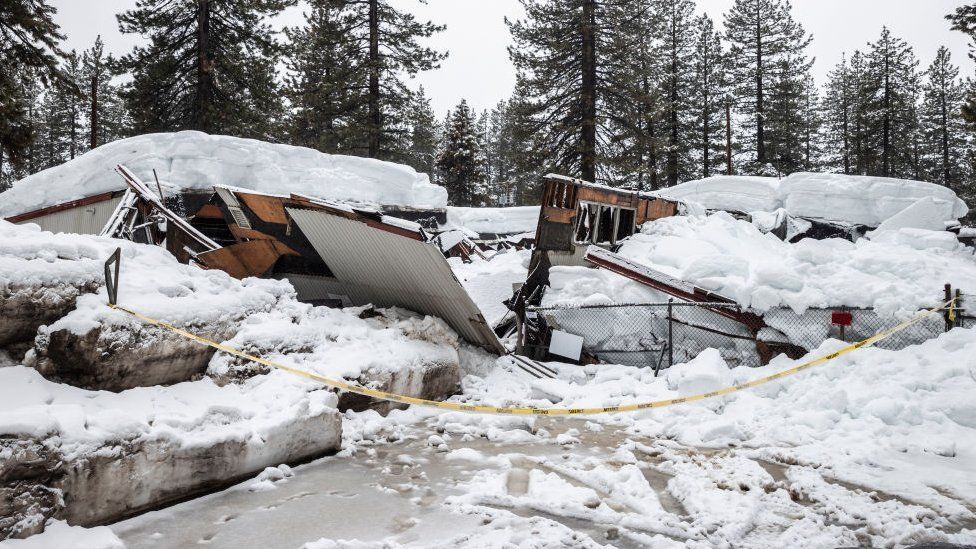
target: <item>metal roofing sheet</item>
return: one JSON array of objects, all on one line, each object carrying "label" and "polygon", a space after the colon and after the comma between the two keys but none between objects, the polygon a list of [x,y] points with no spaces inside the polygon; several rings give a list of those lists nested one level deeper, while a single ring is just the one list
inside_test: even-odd
[{"label": "metal roofing sheet", "polygon": [[457,280],[440,250],[432,244],[371,227],[363,222],[318,210],[286,208],[290,215],[334,274],[339,284],[329,292],[341,292],[358,304],[371,303],[380,307],[397,306],[442,318],[467,341],[497,353],[504,353],[503,347],[466,291]]}]

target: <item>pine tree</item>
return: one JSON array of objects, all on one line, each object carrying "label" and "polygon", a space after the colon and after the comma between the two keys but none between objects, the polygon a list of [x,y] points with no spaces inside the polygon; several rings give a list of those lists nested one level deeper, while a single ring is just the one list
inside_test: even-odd
[{"label": "pine tree", "polygon": [[961,110],[964,103],[964,89],[959,79],[959,69],[952,64],[949,50],[944,46],[939,48],[934,60],[925,73],[925,78],[920,116],[923,150],[921,160],[924,180],[941,184],[956,190],[963,184],[966,173],[965,151],[967,130],[961,115]]},{"label": "pine tree", "polygon": [[893,36],[885,26],[878,40],[869,45],[870,50],[867,55],[867,69],[864,92],[866,96],[865,115],[869,140],[868,147],[876,153],[868,159],[868,175],[911,178],[919,175],[917,154],[919,134],[916,105],[919,86],[918,65],[911,47],[902,40]]},{"label": "pine tree", "polygon": [[613,185],[626,185],[640,190],[657,189],[665,184],[664,173],[668,139],[664,106],[665,96],[662,81],[662,25],[654,23],[655,0],[634,0],[620,4],[608,6],[607,27],[612,27],[605,49],[618,54],[601,58],[601,72],[604,76],[604,98],[605,123],[607,127],[603,153],[609,166],[604,177],[605,181]]},{"label": "pine tree", "polygon": [[802,132],[802,117],[798,113],[803,80],[813,64],[804,52],[812,39],[791,16],[791,3],[787,0],[737,0],[725,17],[725,23],[738,109],[747,119],[745,135],[741,141],[750,155],[752,169],[757,172],[789,172],[796,168],[799,159],[794,148]]},{"label": "pine tree", "polygon": [[5,159],[17,168],[23,167],[33,136],[29,113],[31,97],[29,91],[34,85],[32,80],[37,79],[44,86],[54,83],[70,85],[60,72],[59,62],[66,56],[57,44],[64,38],[54,20],[56,10],[45,0],[4,0],[0,15],[0,178],[4,170],[3,165]]},{"label": "pine tree", "polygon": [[620,58],[625,53],[611,48],[611,42],[618,20],[615,0],[520,0],[525,12],[524,18],[515,21],[506,19],[515,44],[509,48],[509,54],[524,88],[523,106],[533,133],[535,151],[546,164],[546,168],[592,181],[607,178],[605,163],[608,155],[605,142],[610,132],[610,125],[604,109],[619,88],[611,83],[607,70],[599,70],[607,58]]},{"label": "pine tree", "polygon": [[693,178],[706,178],[722,171],[721,167],[725,161],[723,154],[725,146],[725,129],[724,125],[726,88],[725,76],[726,72],[726,62],[722,47],[721,36],[715,29],[713,20],[705,14],[696,19],[696,38],[693,56],[694,77],[690,95],[690,103],[695,110],[694,115],[694,165],[690,169]]},{"label": "pine tree", "polygon": [[421,72],[436,69],[446,56],[420,43],[443,30],[443,26],[417,20],[413,15],[394,6],[390,0],[345,0],[356,25],[351,34],[358,50],[364,53],[364,64],[360,67],[366,78],[364,94],[361,100],[366,104],[366,117],[363,122],[366,130],[365,154],[372,158],[393,159],[402,158],[409,143],[406,133],[408,129],[400,123],[413,95],[404,82],[404,77],[412,77]]},{"label": "pine tree", "polygon": [[356,42],[352,32],[357,26],[357,21],[344,0],[311,0],[303,27],[285,29],[289,43],[285,62],[288,73],[285,79],[285,93],[292,107],[287,122],[287,134],[292,143],[316,149],[327,153],[366,154],[365,107],[362,97],[366,84],[366,76],[361,69],[365,62],[365,56]]},{"label": "pine tree", "polygon": [[[965,33],[970,39],[970,45],[969,57],[976,62],[976,4],[968,4],[956,8],[955,12],[946,16],[946,19],[951,22],[951,29]],[[966,121],[971,124],[976,124],[976,86],[971,85],[966,94],[966,101],[962,108],[961,114]]]},{"label": "pine tree", "polygon": [[127,111],[119,93],[118,85],[113,84],[111,67],[115,61],[111,55],[105,54],[102,39],[98,36],[93,46],[81,55],[81,78],[79,85],[83,93],[87,135],[86,148],[90,149],[126,136],[129,124]]},{"label": "pine tree", "polygon": [[436,162],[440,135],[442,131],[440,123],[437,119],[430,102],[422,85],[412,98],[407,113],[406,119],[410,129],[409,146],[406,163],[418,171],[428,173],[432,178],[436,178]]},{"label": "pine tree", "polygon": [[267,19],[294,4],[296,0],[137,0],[135,8],[118,15],[120,32],[148,36],[149,44],[137,46],[120,60],[120,67],[130,72],[133,79],[125,91],[125,98],[133,115],[134,130],[138,133],[192,129],[209,132],[271,139],[276,132],[284,111],[274,66],[281,48]]},{"label": "pine tree", "polygon": [[458,106],[448,116],[448,121],[445,125],[444,142],[437,159],[437,167],[442,174],[441,181],[446,188],[452,205],[461,206],[479,205],[483,197],[483,169],[475,119],[466,101],[462,99]]},{"label": "pine tree", "polygon": [[856,86],[845,54],[840,61],[828,74],[825,88],[823,117],[824,123],[824,148],[825,162],[835,170],[845,174],[851,174],[853,168],[852,121],[855,111]]},{"label": "pine tree", "polygon": [[695,105],[691,102],[695,74],[693,60],[695,52],[695,4],[693,0],[654,0],[651,19],[658,26],[657,33],[660,37],[659,74],[661,81],[663,121],[663,129],[666,135],[664,151],[665,155],[664,172],[665,184],[671,186],[694,177],[692,154],[695,135],[694,129]]}]

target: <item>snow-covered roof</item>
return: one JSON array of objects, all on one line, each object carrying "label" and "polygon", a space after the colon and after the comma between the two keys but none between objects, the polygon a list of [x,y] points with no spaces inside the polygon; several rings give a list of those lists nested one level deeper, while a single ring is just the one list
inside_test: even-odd
[{"label": "snow-covered roof", "polygon": [[63,164],[29,176],[15,183],[12,188],[0,194],[0,217],[7,217],[125,187],[124,181],[114,172],[116,164],[124,164],[142,180],[154,185],[154,168],[164,191],[209,190],[216,184],[263,192],[284,194],[295,193],[326,199],[348,201],[371,205],[392,205],[416,208],[444,208],[447,202],[447,193],[443,187],[432,184],[427,176],[407,166],[378,160],[340,155],[329,155],[312,149],[192,131],[173,133],[147,134],[109,143]]},{"label": "snow-covered roof", "polygon": [[535,231],[539,216],[540,206],[524,206],[522,207],[476,208],[468,207],[447,207],[447,227],[452,228],[463,228],[476,233],[503,235],[517,234]]},{"label": "snow-covered roof", "polygon": [[874,227],[923,198],[931,198],[936,214],[945,222],[953,222],[966,215],[968,207],[951,189],[940,185],[918,181],[880,177],[801,172],[792,174],[782,179],[752,176],[718,176],[691,181],[657,191],[658,196],[699,203],[706,208],[745,212],[762,211],[769,212],[783,207],[790,215],[859,224]]}]

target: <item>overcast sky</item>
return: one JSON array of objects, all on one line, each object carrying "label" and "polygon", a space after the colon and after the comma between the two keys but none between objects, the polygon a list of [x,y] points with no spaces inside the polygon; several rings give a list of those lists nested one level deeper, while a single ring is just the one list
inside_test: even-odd
[{"label": "overcast sky", "polygon": [[[431,41],[433,46],[451,53],[440,69],[418,76],[417,81],[425,86],[439,116],[464,97],[478,110],[488,108],[509,95],[514,83],[514,73],[507,55],[510,36],[503,20],[505,16],[517,18],[522,14],[518,0],[431,0],[425,5],[413,0],[391,0],[397,5],[411,10],[420,17],[447,25],[447,29]],[[959,0],[794,0],[794,16],[814,37],[810,52],[816,59],[814,70],[818,82],[822,82],[829,69],[839,61],[843,52],[851,52],[876,39],[883,24],[914,46],[922,70],[930,63],[940,45],[949,46],[955,62],[966,76],[974,74],[974,65],[968,58],[967,38],[960,32],[950,32],[943,16],[966,2]],[[100,33],[109,50],[115,53],[123,52],[142,39],[137,36],[119,34],[114,14],[134,6],[136,0],[50,0],[58,10],[56,18],[66,35],[68,48],[86,49]],[[699,9],[709,14],[721,25],[724,13],[733,4],[733,0],[698,0]],[[300,11],[294,10],[282,17],[282,24],[296,25],[302,22]]]}]

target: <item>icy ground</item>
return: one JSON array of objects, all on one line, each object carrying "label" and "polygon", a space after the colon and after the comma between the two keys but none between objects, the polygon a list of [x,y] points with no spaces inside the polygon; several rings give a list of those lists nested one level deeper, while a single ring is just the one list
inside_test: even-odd
[{"label": "icy ground", "polygon": [[[342,453],[295,468],[275,468],[228,490],[110,526],[127,547],[258,546],[328,548],[464,547],[901,547],[925,541],[976,544],[976,408],[971,397],[976,387],[976,338],[970,330],[958,329],[935,340],[898,352],[867,348],[787,380],[717,399],[635,414],[619,414],[578,419],[478,416],[413,409],[382,417],[373,412],[346,414]],[[783,358],[764,368],[728,368],[714,352],[656,378],[647,370],[615,366],[581,367],[558,365],[559,379],[536,382],[499,361],[470,356],[461,401],[500,404],[591,406],[665,398],[707,390],[786,368],[791,362]],[[830,352],[838,342],[828,342],[817,353]]]}]

